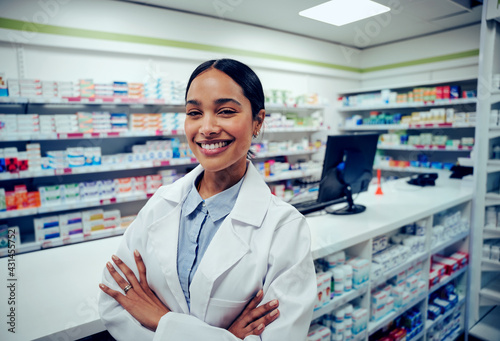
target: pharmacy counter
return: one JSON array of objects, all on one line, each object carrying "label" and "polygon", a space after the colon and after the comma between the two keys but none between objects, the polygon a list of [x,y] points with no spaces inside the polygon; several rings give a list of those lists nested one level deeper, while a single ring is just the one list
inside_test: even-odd
[{"label": "pharmacy counter", "polygon": [[[3,275],[0,288],[2,325],[0,332],[0,340],[74,340],[105,330],[99,318],[97,308],[98,285],[104,265],[117,248],[121,238],[119,236],[19,255],[14,258],[15,263],[14,276],[8,276],[8,258],[0,259],[0,271]],[[375,187],[355,198],[355,203],[367,205],[367,209],[364,213],[352,216],[337,216],[318,213],[314,213],[308,216],[312,237],[312,250],[314,258],[319,258],[362,242],[374,237],[472,199],[472,182],[439,178],[435,187],[419,187],[411,186],[400,180],[387,183],[383,187],[384,195],[378,196],[374,195]],[[8,305],[8,299],[15,299],[14,317],[8,318],[14,305]],[[8,331],[11,326],[15,328],[15,334]],[[10,327],[5,322],[14,321]]]}]

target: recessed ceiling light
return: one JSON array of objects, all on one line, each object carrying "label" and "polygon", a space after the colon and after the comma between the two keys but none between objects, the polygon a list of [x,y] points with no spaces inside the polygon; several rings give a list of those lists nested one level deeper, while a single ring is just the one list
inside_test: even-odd
[{"label": "recessed ceiling light", "polygon": [[389,11],[390,11],[390,8],[370,0],[332,0],[299,12],[299,15],[312,19],[337,26],[341,26]]}]

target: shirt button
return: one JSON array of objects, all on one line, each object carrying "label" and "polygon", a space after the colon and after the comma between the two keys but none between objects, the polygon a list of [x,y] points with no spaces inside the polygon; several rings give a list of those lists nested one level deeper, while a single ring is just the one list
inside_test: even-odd
[{"label": "shirt button", "polygon": [[206,204],[203,200],[202,205],[204,208],[206,205]]}]

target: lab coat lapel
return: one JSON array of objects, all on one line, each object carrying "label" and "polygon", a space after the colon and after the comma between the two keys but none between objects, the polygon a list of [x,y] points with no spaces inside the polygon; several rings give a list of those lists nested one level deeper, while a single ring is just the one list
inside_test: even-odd
[{"label": "lab coat lapel", "polygon": [[212,240],[192,281],[190,289],[191,297],[191,313],[204,321],[214,282],[242,258],[250,249],[248,242],[244,236],[249,234],[238,234],[238,229],[255,227],[260,228],[265,217],[271,196],[269,189],[254,166],[250,163],[243,183],[233,209],[222,224]]},{"label": "lab coat lapel", "polygon": [[222,224],[212,240],[203,258],[190,286],[191,302],[191,313],[204,321],[212,289],[215,280],[236,263],[248,252],[249,248],[248,244],[236,233],[230,217],[228,217]]},{"label": "lab coat lapel", "polygon": [[185,297],[179,281],[177,270],[177,260],[178,238],[179,225],[181,210],[181,204],[179,204],[165,216],[152,224],[148,230],[149,235],[149,239],[153,247],[154,252],[159,262],[162,271],[165,277],[168,287],[177,301],[179,308],[186,314],[190,314]]}]

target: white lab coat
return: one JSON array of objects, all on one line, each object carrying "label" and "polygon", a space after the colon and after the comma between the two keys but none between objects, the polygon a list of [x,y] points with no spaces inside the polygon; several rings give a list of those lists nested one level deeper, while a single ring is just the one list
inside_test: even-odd
[{"label": "white lab coat", "polygon": [[[181,206],[193,181],[203,170],[201,165],[171,185],[161,187],[142,209],[135,220],[128,228],[116,253],[138,276],[133,254],[135,248],[140,252],[146,265],[148,282],[151,288],[171,311],[162,317],[155,333],[143,327],[112,298],[101,292],[99,298],[99,309],[102,321],[113,336],[119,340],[168,340],[181,341],[200,340],[227,341],[240,340],[226,330],[260,288],[264,291],[263,303],[278,298],[280,314],[279,318],[268,326],[260,337],[252,336],[244,340],[295,341],[304,341],[311,321],[314,301],[316,296],[316,279],[313,262],[310,252],[310,232],[304,217],[288,204],[273,196],[255,167],[250,163],[233,209],[214,236],[193,278],[190,288],[191,309],[189,311],[177,274],[177,256],[178,234]],[[103,283],[111,288],[122,292],[108,272],[104,268]]]}]

